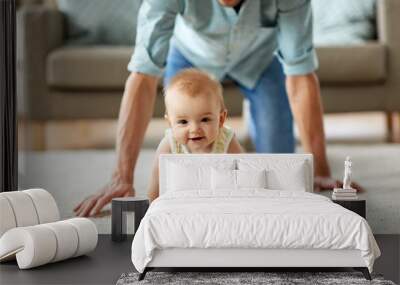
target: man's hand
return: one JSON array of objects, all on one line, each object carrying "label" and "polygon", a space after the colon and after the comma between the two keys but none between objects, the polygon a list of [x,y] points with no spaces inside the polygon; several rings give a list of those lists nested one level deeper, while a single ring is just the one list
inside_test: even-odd
[{"label": "man's hand", "polygon": [[92,216],[98,214],[102,208],[112,200],[112,198],[118,197],[135,196],[132,182],[135,165],[143,140],[146,129],[153,113],[153,109],[157,91],[157,87],[159,78],[157,77],[140,73],[132,72],[126,81],[124,93],[122,100],[118,121],[116,145],[117,163],[111,182],[100,190],[97,194],[92,195],[88,197],[73,209],[77,216]]},{"label": "man's hand", "polygon": [[[314,168],[315,173],[314,186],[314,191],[317,192],[324,190],[331,190],[334,188],[339,188],[343,186],[342,182],[331,178],[330,170],[326,154],[326,146],[323,122],[323,110],[320,95],[320,89],[318,79],[315,73],[311,73],[305,75],[287,76],[286,83],[286,87],[288,94],[289,101],[295,121],[299,130],[300,138],[305,153],[313,153],[315,161]],[[350,184],[359,192],[364,191],[362,187],[355,183]]]},{"label": "man's hand", "polygon": [[105,205],[109,203],[113,199],[111,198],[134,196],[135,192],[132,184],[128,184],[117,179],[113,179],[109,184],[104,187],[96,194],[90,196],[86,198],[77,206],[74,209],[76,216],[84,217],[93,216],[97,215]]},{"label": "man's hand", "polygon": [[[343,183],[341,181],[328,177],[327,177],[318,176],[314,177],[314,192],[318,192],[326,190],[332,190],[335,188],[339,188],[343,187]],[[363,187],[354,182],[352,182],[350,186],[358,191],[356,192],[363,192],[365,191]]]}]

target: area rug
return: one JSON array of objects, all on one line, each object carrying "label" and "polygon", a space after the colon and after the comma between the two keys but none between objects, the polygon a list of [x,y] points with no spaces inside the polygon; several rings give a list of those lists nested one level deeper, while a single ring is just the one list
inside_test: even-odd
[{"label": "area rug", "polygon": [[356,284],[396,285],[392,281],[386,280],[380,275],[372,275],[373,281],[366,280],[360,272],[148,272],[144,280],[138,281],[139,273],[132,273],[122,274],[116,284],[118,285],[155,284],[159,285],[168,284],[174,285],[193,284],[233,285],[236,284],[241,285],[252,284],[281,285],[316,284],[339,285]]}]

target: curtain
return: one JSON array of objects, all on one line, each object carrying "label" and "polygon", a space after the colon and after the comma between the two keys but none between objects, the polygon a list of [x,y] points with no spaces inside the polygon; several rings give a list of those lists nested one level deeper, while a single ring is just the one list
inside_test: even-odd
[{"label": "curtain", "polygon": [[18,186],[17,181],[17,137],[16,114],[16,48],[15,39],[16,23],[15,0],[0,0],[0,129],[1,133],[0,144],[0,192],[17,190]]}]

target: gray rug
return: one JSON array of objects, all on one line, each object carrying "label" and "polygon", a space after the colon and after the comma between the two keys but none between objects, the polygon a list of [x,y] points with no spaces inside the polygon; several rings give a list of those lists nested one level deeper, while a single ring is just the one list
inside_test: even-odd
[{"label": "gray rug", "polygon": [[166,284],[178,285],[189,284],[211,284],[215,285],[220,284],[226,285],[239,284],[258,284],[277,285],[283,284],[287,285],[296,284],[329,284],[327,285],[364,284],[395,285],[392,281],[384,280],[381,275],[372,275],[373,281],[366,280],[360,272],[270,272],[148,272],[144,280],[138,281],[139,273],[134,273],[122,274],[116,285],[153,284],[161,285]]}]

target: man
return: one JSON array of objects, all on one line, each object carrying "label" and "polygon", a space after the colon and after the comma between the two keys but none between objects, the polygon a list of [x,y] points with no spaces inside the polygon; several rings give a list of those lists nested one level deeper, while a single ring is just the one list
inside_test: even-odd
[{"label": "man", "polygon": [[338,182],[330,178],[330,171],[326,157],[319,84],[314,72],[318,64],[312,42],[312,14],[309,0],[281,0],[277,1],[259,0],[145,0],[140,9],[138,21],[138,34],[134,53],[128,67],[131,73],[126,83],[119,116],[117,138],[117,165],[110,184],[105,187],[98,193],[86,199],[74,209],[78,216],[96,215],[112,198],[133,195],[133,172],[147,126],[151,118],[159,79],[165,66],[165,83],[181,69],[194,66],[208,71],[220,79],[228,78],[235,81],[249,102],[251,115],[250,132],[257,152],[294,152],[295,146],[292,127],[292,113],[298,127],[304,151],[313,153],[315,158],[315,190],[337,187]]}]

